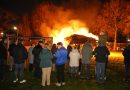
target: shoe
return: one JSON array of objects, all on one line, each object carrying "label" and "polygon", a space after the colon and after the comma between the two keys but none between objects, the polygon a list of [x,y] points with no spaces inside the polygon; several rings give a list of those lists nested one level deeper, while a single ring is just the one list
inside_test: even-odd
[{"label": "shoe", "polygon": [[50,83],[46,85],[49,86],[50,86],[50,84]]},{"label": "shoe", "polygon": [[45,87],[45,84],[41,84],[41,86]]},{"label": "shoe", "polygon": [[26,80],[23,80],[19,82],[21,83],[21,84],[26,82]]},{"label": "shoe", "polygon": [[61,83],[56,83],[56,86],[61,86]]},{"label": "shoe", "polygon": [[105,76],[104,79],[105,80],[108,78]]},{"label": "shoe", "polygon": [[65,82],[62,82],[62,85],[65,85]]},{"label": "shoe", "polygon": [[18,77],[17,79],[12,82],[15,83],[18,81]]}]

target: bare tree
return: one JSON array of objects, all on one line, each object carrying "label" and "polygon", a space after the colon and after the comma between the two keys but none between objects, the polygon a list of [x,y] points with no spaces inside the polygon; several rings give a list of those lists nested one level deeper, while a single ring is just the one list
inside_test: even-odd
[{"label": "bare tree", "polygon": [[[126,22],[125,22],[127,15],[126,6],[126,2],[123,0],[107,0],[107,1],[102,8],[101,12],[99,14],[96,19],[96,23],[95,21],[94,27],[96,28],[95,31],[103,31],[107,33],[108,33],[108,37],[112,37],[114,40],[113,50],[117,49],[116,48],[117,37],[117,33],[118,31],[122,31],[123,32],[125,30],[126,26]],[[129,32],[128,28],[126,31]]]}]

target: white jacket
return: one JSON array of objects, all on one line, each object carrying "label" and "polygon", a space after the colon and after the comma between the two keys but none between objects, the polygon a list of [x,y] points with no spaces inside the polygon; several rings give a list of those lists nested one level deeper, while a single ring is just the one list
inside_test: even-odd
[{"label": "white jacket", "polygon": [[75,67],[73,66],[77,67],[79,66],[79,64],[80,54],[77,49],[72,49],[72,50],[69,55],[70,59],[69,66],[71,67]]}]

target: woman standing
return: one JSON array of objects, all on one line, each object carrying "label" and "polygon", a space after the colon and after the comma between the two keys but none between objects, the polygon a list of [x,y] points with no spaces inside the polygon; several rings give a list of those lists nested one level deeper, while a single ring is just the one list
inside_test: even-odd
[{"label": "woman standing", "polygon": [[46,82],[47,82],[48,87],[50,84],[50,78],[51,72],[52,62],[52,58],[53,58],[52,54],[50,50],[49,44],[47,43],[45,43],[45,46],[42,50],[39,56],[39,57],[41,61],[40,62],[40,66],[42,69],[42,84],[40,85],[45,86]]}]

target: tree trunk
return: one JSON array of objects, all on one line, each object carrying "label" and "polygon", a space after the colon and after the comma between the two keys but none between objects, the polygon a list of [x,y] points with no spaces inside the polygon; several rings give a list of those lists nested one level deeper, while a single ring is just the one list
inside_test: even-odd
[{"label": "tree trunk", "polygon": [[115,51],[116,50],[117,38],[117,24],[115,22],[115,26],[114,30],[115,28],[114,40],[113,50]]}]

